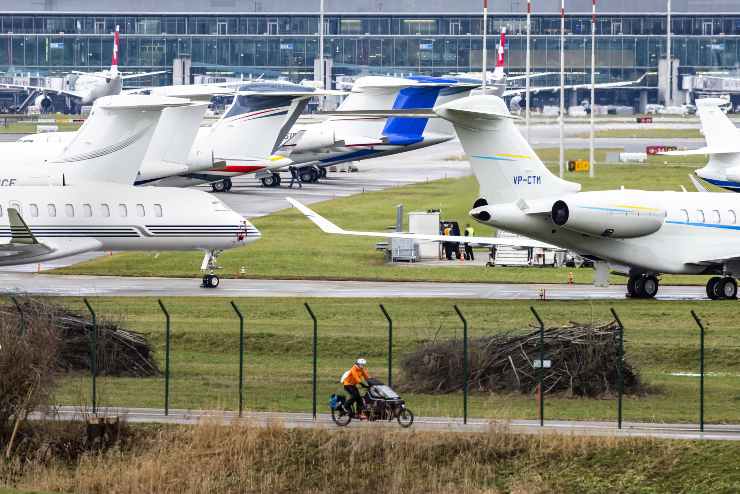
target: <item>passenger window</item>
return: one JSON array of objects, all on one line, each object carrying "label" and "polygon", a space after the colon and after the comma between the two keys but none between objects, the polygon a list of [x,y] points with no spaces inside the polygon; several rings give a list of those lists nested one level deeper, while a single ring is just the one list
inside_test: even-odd
[{"label": "passenger window", "polygon": [[737,219],[736,214],[734,210],[728,210],[728,224],[734,225],[735,224],[736,224]]},{"label": "passenger window", "polygon": [[11,208],[15,209],[18,213],[22,215],[23,213],[21,204],[17,201],[11,201],[8,207]]},{"label": "passenger window", "polygon": [[716,224],[720,224],[721,222],[721,218],[719,210],[713,210],[711,215],[711,219],[712,223]]},{"label": "passenger window", "polygon": [[704,223],[705,221],[705,215],[703,210],[696,210],[696,221],[699,223]]},{"label": "passenger window", "polygon": [[127,208],[126,204],[119,204],[119,215],[122,217],[127,217]]},{"label": "passenger window", "polygon": [[29,211],[31,216],[34,217],[38,217],[39,213],[38,205],[33,203],[32,203],[30,204],[29,205]]},{"label": "passenger window", "polygon": [[54,204],[48,204],[47,207],[48,216],[51,217],[56,217],[57,214],[56,207]]},{"label": "passenger window", "polygon": [[145,209],[143,204],[137,204],[136,208],[137,210],[137,216],[142,217],[146,216],[145,215]]},{"label": "passenger window", "polygon": [[690,221],[689,214],[688,210],[684,209],[681,209],[681,220],[687,223]]},{"label": "passenger window", "polygon": [[4,216],[3,215],[3,208],[0,204],[0,217]]},{"label": "passenger window", "polygon": [[162,207],[160,204],[154,204],[154,211],[155,217],[161,217],[163,216],[163,212]]},{"label": "passenger window", "polygon": [[110,217],[110,209],[108,205],[106,204],[101,204],[100,207],[100,213],[102,217]]},{"label": "passenger window", "polygon": [[92,217],[92,208],[90,204],[83,204],[82,207],[82,215],[85,217]]},{"label": "passenger window", "polygon": [[65,207],[65,212],[67,217],[74,217],[75,213],[74,210],[74,206],[71,204],[66,204]]}]

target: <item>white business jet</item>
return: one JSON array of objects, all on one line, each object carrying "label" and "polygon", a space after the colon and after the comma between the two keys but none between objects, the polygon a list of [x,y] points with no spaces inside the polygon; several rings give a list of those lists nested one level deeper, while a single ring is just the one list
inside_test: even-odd
[{"label": "white business jet", "polygon": [[734,192],[740,192],[740,131],[727,116],[722,109],[729,101],[718,98],[703,98],[696,100],[697,112],[701,122],[701,130],[706,140],[706,146],[695,150],[679,151],[669,151],[660,154],[672,156],[686,156],[709,155],[709,160],[704,167],[695,171],[698,176],[707,182]]},{"label": "white business jet", "polygon": [[[535,240],[574,251],[584,257],[607,262],[614,269],[629,275],[628,294],[636,298],[652,298],[658,293],[659,274],[715,274],[707,283],[707,295],[712,299],[729,299],[737,296],[736,276],[740,273],[740,196],[725,193],[618,190],[580,192],[580,185],[560,179],[548,170],[519,132],[503,100],[495,96],[471,96],[435,108],[435,113],[453,123],[480,186],[480,195],[469,214],[479,222],[529,237]],[[392,237],[401,235],[422,239],[478,242],[470,237],[421,236],[376,232],[355,232],[342,230],[295,201],[291,201],[324,230],[332,233]],[[481,243],[500,244],[499,239],[489,239]]]},{"label": "white business jet", "polygon": [[249,222],[218,199],[202,191],[189,189],[142,187],[96,182],[94,185],[9,187],[4,189],[0,205],[0,266],[38,263],[93,251],[124,251],[203,250],[205,254],[201,268],[204,272],[202,287],[213,288],[219,286],[219,278],[215,273],[217,256],[224,250],[244,245],[260,238],[260,232]]}]

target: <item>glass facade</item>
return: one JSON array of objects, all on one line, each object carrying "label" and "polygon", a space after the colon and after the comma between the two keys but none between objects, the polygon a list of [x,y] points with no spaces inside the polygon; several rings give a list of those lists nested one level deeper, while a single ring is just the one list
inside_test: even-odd
[{"label": "glass facade", "polygon": [[[136,16],[120,15],[2,14],[0,18],[0,69],[46,74],[56,74],[77,70],[98,70],[109,66],[112,48],[112,32],[119,24],[122,37],[120,61],[123,70],[171,70],[172,59],[181,56],[191,56],[193,73],[219,73],[280,75],[296,80],[312,77],[318,46],[318,15],[283,15],[237,14],[225,16],[149,15]],[[330,15],[326,17],[325,55],[333,60],[335,74],[394,73],[421,73],[439,75],[448,72],[480,70],[482,20],[480,16],[404,15],[377,15]],[[666,17],[662,15],[610,15],[599,17],[596,24],[598,82],[632,79],[657,70],[658,59],[666,53]],[[700,71],[737,70],[740,51],[740,7],[736,15],[674,15],[672,19],[672,53],[680,61],[682,74]],[[566,65],[569,71],[568,83],[587,82],[590,67],[591,19],[589,15],[566,16]],[[547,72],[559,70],[560,18],[556,15],[537,15],[532,18],[532,71]],[[514,73],[524,71],[526,21],[524,16],[506,15],[489,17],[489,60],[494,60],[499,28],[506,27],[508,35],[507,70]],[[170,74],[156,82],[167,83]],[[538,85],[555,82],[538,79]]]}]

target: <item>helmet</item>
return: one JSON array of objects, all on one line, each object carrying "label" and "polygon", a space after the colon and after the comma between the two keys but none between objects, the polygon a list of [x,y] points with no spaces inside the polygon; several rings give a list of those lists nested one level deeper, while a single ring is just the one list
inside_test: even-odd
[{"label": "helmet", "polygon": [[366,359],[362,358],[358,358],[355,363],[356,365],[361,366],[366,366],[367,364],[367,363]]}]

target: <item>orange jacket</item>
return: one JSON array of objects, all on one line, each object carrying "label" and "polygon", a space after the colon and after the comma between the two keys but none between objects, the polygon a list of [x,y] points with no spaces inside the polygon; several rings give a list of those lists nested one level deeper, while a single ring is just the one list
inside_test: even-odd
[{"label": "orange jacket", "polygon": [[362,368],[355,364],[349,371],[348,375],[342,382],[343,385],[356,385],[360,384],[364,380],[369,379],[369,375],[366,369]]}]

